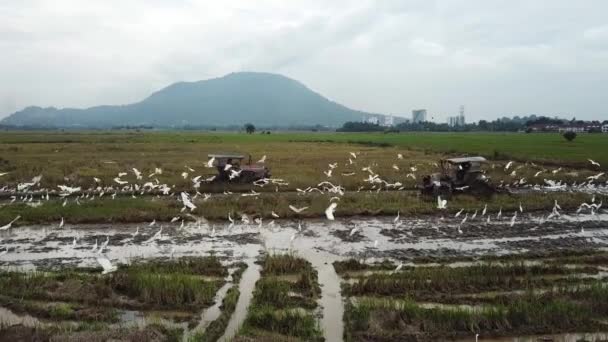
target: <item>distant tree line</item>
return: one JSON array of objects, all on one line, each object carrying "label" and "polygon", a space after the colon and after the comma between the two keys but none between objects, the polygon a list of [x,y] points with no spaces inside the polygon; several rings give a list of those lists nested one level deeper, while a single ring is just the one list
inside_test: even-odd
[{"label": "distant tree line", "polygon": [[424,122],[415,123],[405,122],[394,126],[388,127],[377,124],[365,122],[345,122],[342,127],[337,129],[338,132],[404,132],[411,131],[415,132],[420,131],[443,132],[472,132],[479,131],[502,132],[509,132],[526,131],[530,126],[537,125],[557,125],[580,124],[586,124],[590,123],[599,125],[608,124],[608,119],[602,122],[598,121],[593,121],[589,122],[575,119],[569,120],[532,115],[522,117],[516,116],[512,118],[504,117],[492,121],[484,120],[480,120],[475,123],[470,123],[463,125],[451,126],[446,123]]}]

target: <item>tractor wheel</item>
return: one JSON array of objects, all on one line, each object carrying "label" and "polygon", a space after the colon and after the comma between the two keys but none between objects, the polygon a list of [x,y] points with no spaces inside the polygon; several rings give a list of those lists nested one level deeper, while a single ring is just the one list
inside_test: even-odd
[{"label": "tractor wheel", "polygon": [[477,179],[473,181],[472,182],[469,189],[470,193],[476,196],[483,197],[489,197],[493,195],[496,191],[496,189],[485,181],[481,179]]},{"label": "tractor wheel", "polygon": [[246,184],[254,182],[256,179],[256,175],[254,172],[248,171],[242,171],[241,176],[240,174],[239,181],[240,183],[244,183]]}]

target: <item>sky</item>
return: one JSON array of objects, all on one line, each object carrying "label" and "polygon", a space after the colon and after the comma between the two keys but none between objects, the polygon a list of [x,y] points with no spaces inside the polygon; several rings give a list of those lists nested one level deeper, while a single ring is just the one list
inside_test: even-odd
[{"label": "sky", "polygon": [[582,119],[608,119],[608,1],[602,0],[324,0],[263,0],[201,1],[177,0],[0,0],[0,118],[30,105],[80,108],[104,104],[125,104],[135,102],[174,82],[208,79],[239,71],[260,71],[278,73],[298,80],[322,95],[354,109],[410,117],[412,109],[425,108],[435,121],[443,122],[464,104],[468,121],[516,115],[537,114]]}]

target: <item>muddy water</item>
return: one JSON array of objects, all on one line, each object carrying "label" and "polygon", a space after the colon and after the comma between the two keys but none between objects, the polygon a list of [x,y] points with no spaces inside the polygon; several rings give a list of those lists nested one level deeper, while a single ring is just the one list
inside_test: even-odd
[{"label": "muddy water", "polygon": [[22,325],[28,327],[36,327],[42,324],[38,319],[28,315],[18,315],[7,309],[0,307],[0,327],[16,325]]},{"label": "muddy water", "polygon": [[339,259],[335,256],[325,252],[317,252],[310,250],[299,250],[298,253],[311,262],[312,266],[318,271],[318,279],[321,289],[321,297],[319,303],[322,309],[322,314],[321,325],[324,335],[326,341],[342,341],[344,326],[343,327],[344,304],[341,294],[341,279],[337,274],[332,264],[332,262]]},{"label": "muddy water", "polygon": [[260,266],[256,264],[253,259],[247,261],[248,268],[243,272],[239,287],[240,295],[236,306],[235,311],[231,317],[223,336],[219,340],[220,342],[229,341],[235,337],[239,329],[243,323],[246,317],[248,308],[253,296],[253,291],[255,284],[260,277]]},{"label": "muddy water", "polygon": [[[539,224],[539,219],[545,215],[523,213],[512,228],[509,224],[509,217],[497,222],[494,213],[490,224],[483,218],[469,221],[460,226],[461,218],[448,217],[402,218],[400,226],[396,226],[391,218],[356,218],[336,221],[316,220],[301,221],[302,230],[298,230],[298,221],[277,220],[275,224],[230,226],[223,224],[212,225],[203,221],[187,225],[180,229],[178,224],[164,224],[161,239],[150,241],[151,237],[160,230],[160,226],[99,224],[95,225],[67,226],[61,229],[54,226],[20,227],[0,232],[0,252],[8,248],[8,253],[0,256],[0,268],[34,270],[40,268],[70,266],[98,266],[96,259],[100,254],[92,249],[94,245],[109,242],[103,252],[114,264],[122,263],[127,264],[139,259],[214,255],[229,261],[245,260],[249,265],[239,285],[241,295],[223,340],[228,340],[237,332],[245,317],[255,283],[259,276],[259,267],[253,263],[263,249],[269,252],[294,252],[308,259],[318,271],[322,292],[320,303],[323,313],[322,324],[328,341],[341,341],[343,304],[340,294],[339,279],[331,265],[332,261],[352,257],[372,261],[388,258],[406,261],[414,257],[445,257],[516,253],[538,249],[585,248],[608,249],[608,215],[564,215],[559,219]],[[219,314],[212,309],[208,314],[212,317]],[[201,324],[205,325],[210,318],[203,317]],[[355,233],[351,234],[352,228],[357,228]],[[73,247],[74,237],[77,241]]]}]

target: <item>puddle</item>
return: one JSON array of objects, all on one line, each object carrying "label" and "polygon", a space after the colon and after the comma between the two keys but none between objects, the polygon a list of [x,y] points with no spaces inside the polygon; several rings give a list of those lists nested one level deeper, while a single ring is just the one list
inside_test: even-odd
[{"label": "puddle", "polygon": [[325,252],[317,252],[310,250],[299,250],[298,254],[308,260],[318,272],[318,279],[321,289],[321,297],[319,301],[322,310],[321,327],[326,341],[342,341],[344,327],[343,323],[344,309],[344,303],[341,294],[341,279],[335,271],[332,263],[339,258]]},{"label": "puddle", "polygon": [[223,336],[218,341],[223,342],[232,340],[238,332],[246,317],[248,308],[253,296],[253,292],[255,284],[260,277],[260,266],[255,263],[253,259],[249,259],[247,262],[248,268],[243,272],[239,286],[240,294],[236,306],[235,311],[232,315],[227,326]]},{"label": "puddle", "polygon": [[42,324],[38,319],[28,315],[18,315],[7,309],[0,306],[0,327],[4,327],[16,325],[22,325],[26,327],[36,327],[42,325]]}]

